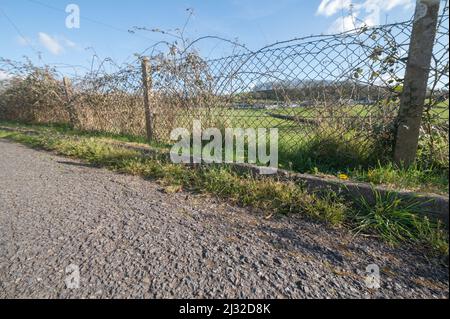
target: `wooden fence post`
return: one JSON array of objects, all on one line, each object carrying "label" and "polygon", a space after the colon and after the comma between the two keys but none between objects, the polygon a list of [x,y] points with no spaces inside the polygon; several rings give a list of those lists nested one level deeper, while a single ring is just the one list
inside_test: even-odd
[{"label": "wooden fence post", "polygon": [[146,127],[146,131],[147,139],[149,142],[153,140],[153,114],[151,108],[151,101],[150,101],[152,85],[151,73],[151,69],[148,57],[144,57],[142,60],[142,76],[143,88],[144,92],[143,92],[145,112]]},{"label": "wooden fence post", "polygon": [[76,115],[74,106],[72,100],[72,91],[71,82],[69,78],[67,77],[63,77],[63,82],[65,94],[66,102],[66,107],[69,114],[69,119],[71,127],[73,128],[76,126],[77,122],[77,115]]},{"label": "wooden fence post", "polygon": [[394,161],[399,165],[408,166],[415,161],[418,146],[419,134],[426,95],[428,78],[436,32],[439,10],[440,0],[417,0],[414,19],[413,27],[411,36],[406,70],[398,117],[398,125],[396,135],[394,153]]}]

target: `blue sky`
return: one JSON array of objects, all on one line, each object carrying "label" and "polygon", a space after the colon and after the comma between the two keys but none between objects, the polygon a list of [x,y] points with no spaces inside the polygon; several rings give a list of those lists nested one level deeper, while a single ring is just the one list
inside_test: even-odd
[{"label": "blue sky", "polygon": [[[135,52],[141,52],[163,37],[159,34],[143,31],[132,34],[126,31],[135,26],[144,26],[148,28],[171,29],[183,26],[187,16],[186,8],[194,9],[194,14],[187,28],[188,37],[193,38],[204,35],[214,35],[232,39],[237,38],[251,49],[256,49],[272,42],[314,34],[339,32],[363,24],[376,24],[406,20],[412,16],[414,8],[413,0],[216,0],[172,0],[160,1],[130,0],[126,1],[88,0],[0,0],[0,57],[18,60],[26,55],[36,62],[51,64],[65,64],[89,66],[94,51],[101,58],[110,57],[118,63],[129,61]],[[68,29],[65,25],[66,16],[65,7],[71,3],[78,5],[81,13],[80,28]],[[201,54],[208,56],[220,56],[228,52],[212,40],[200,45]]]}]

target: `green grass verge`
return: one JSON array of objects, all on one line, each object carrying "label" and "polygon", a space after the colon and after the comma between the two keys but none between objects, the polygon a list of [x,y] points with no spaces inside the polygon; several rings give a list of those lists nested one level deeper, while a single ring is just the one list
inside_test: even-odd
[{"label": "green grass verge", "polygon": [[[347,137],[346,141],[332,136],[318,136],[298,144],[298,148],[294,149],[285,143],[286,134],[280,136],[279,147],[279,167],[303,173],[330,175],[335,177],[345,173],[352,180],[371,183],[375,185],[382,185],[391,189],[400,189],[421,192],[428,192],[445,195],[449,193],[449,175],[448,164],[438,166],[422,165],[418,164],[406,169],[397,167],[388,162],[381,162],[374,160],[374,156],[378,156],[380,152],[377,150],[376,146],[361,148],[358,141]],[[160,143],[148,143],[144,137],[131,135],[76,130],[71,128],[66,124],[25,124],[12,122],[0,121],[0,125],[11,127],[36,130],[40,132],[50,133],[55,132],[69,136],[86,137],[94,137],[100,139],[106,139],[124,142],[144,144],[159,148],[166,149],[170,148],[170,144]],[[367,149],[371,149],[373,154],[367,152]]]},{"label": "green grass verge", "polygon": [[0,130],[0,137],[38,148],[54,151],[62,155],[81,159],[96,166],[103,167],[119,172],[141,176],[150,179],[157,180],[165,186],[168,192],[175,192],[182,189],[195,192],[209,193],[236,204],[255,208],[270,214],[300,214],[306,218],[321,221],[335,227],[346,227],[352,229],[357,233],[369,234],[381,238],[394,245],[403,242],[410,242],[422,246],[427,253],[448,256],[448,234],[444,226],[419,215],[417,203],[404,203],[393,195],[386,198],[379,197],[375,206],[367,204],[363,199],[349,201],[333,193],[308,193],[299,185],[292,182],[281,182],[269,177],[263,179],[239,175],[225,166],[208,166],[190,167],[168,162],[162,159],[145,157],[138,151],[109,143],[99,136],[78,136],[62,133],[60,129],[47,128],[36,134],[31,134]]}]

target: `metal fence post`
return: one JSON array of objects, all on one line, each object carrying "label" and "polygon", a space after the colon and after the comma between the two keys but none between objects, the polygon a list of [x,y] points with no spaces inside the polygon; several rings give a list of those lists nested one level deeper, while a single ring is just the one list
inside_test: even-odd
[{"label": "metal fence post", "polygon": [[64,93],[65,93],[66,103],[66,107],[69,114],[69,119],[71,127],[73,128],[76,126],[77,122],[77,115],[76,115],[74,107],[72,103],[72,88],[70,79],[67,77],[63,77]]},{"label": "metal fence post", "polygon": [[142,76],[143,88],[144,92],[143,92],[145,112],[146,127],[146,131],[147,139],[149,142],[153,140],[153,117],[150,100],[152,85],[151,73],[151,69],[148,57],[144,57],[142,60]]},{"label": "metal fence post", "polygon": [[439,10],[440,0],[417,0],[411,38],[410,43],[403,89],[398,117],[398,125],[396,135],[394,153],[394,161],[399,165],[408,166],[415,161],[418,146],[419,134],[426,95],[428,78],[436,32]]}]

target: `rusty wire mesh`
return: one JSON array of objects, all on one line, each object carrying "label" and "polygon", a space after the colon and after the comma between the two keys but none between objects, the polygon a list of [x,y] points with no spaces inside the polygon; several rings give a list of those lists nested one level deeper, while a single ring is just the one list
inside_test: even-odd
[{"label": "rusty wire mesh", "polygon": [[[411,21],[370,28],[363,28],[336,35],[314,36],[276,44],[257,51],[206,61],[194,53],[187,55],[181,59],[153,57],[153,69],[155,126],[156,138],[167,142],[171,130],[176,127],[191,127],[193,119],[201,120],[204,127],[278,128],[280,149],[284,152],[294,153],[309,144],[328,143],[332,145],[348,145],[353,149],[360,149],[361,154],[369,150],[381,156],[391,152],[395,131],[395,126],[406,65],[412,25]],[[429,144],[427,150],[438,147],[441,155],[448,158],[448,47],[448,3],[441,12],[429,81],[429,89],[423,124],[422,144]],[[445,142],[436,143],[438,138]]]},{"label": "rusty wire mesh", "polygon": [[[217,59],[204,59],[194,50],[184,52],[180,55],[172,51],[151,56],[152,72],[152,86],[151,101],[154,137],[157,141],[169,142],[171,130],[178,127],[191,128],[193,120],[201,120],[203,128],[278,128],[280,152],[295,154],[306,145],[320,156],[320,144],[338,148],[336,152],[358,152],[362,154],[368,150],[378,156],[390,153],[393,143],[396,121],[407,58],[412,25],[411,21],[369,28],[365,27],[341,34],[314,36],[277,43],[254,52],[247,52]],[[140,60],[125,66],[115,66],[115,72],[103,65],[96,70],[72,79],[72,90],[68,98],[62,85],[57,83],[58,75],[50,72],[34,76],[34,80],[43,78],[54,86],[50,90],[38,93],[30,92],[27,99],[19,102],[24,111],[17,112],[17,104],[3,97],[0,103],[0,117],[8,119],[13,118],[37,122],[67,122],[72,112],[76,121],[75,126],[81,129],[145,136],[145,118]],[[421,144],[431,158],[437,153],[448,162],[448,87],[449,83],[448,56],[448,1],[441,10],[430,76],[421,139]],[[21,75],[16,78],[17,82],[32,80],[33,75]]]},{"label": "rusty wire mesh", "polygon": [[58,79],[58,73],[55,69],[48,67],[41,68],[35,66],[29,61],[17,64],[13,61],[5,59],[1,61],[1,66],[0,70],[6,70],[9,77],[1,83],[0,88],[0,119],[16,121],[45,123],[66,122],[69,120],[64,101],[64,88],[62,83]]},{"label": "rusty wire mesh", "polygon": [[396,89],[401,83],[406,61],[408,40],[411,22],[370,29],[366,28],[339,35],[310,37],[293,41],[287,45],[270,48],[251,53],[204,61],[194,55],[178,63],[159,65],[156,61],[154,78],[156,125],[157,138],[167,139],[171,128],[189,126],[193,119],[201,119],[207,127],[275,127],[279,129],[280,143],[290,150],[319,134],[332,135],[354,140],[359,139],[362,144],[369,142],[369,137],[377,130],[381,133],[396,117],[399,93]]},{"label": "rusty wire mesh", "polygon": [[137,66],[130,65],[121,68],[115,72],[107,72],[99,70],[87,74],[74,82],[71,102],[74,106],[74,110],[76,119],[75,127],[84,130],[108,132],[118,134],[125,134],[141,136],[145,136],[145,123],[142,82],[141,77],[141,71]]}]

